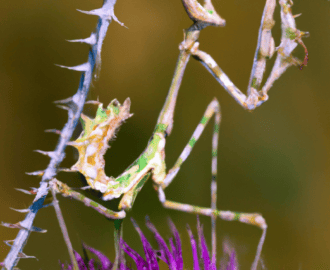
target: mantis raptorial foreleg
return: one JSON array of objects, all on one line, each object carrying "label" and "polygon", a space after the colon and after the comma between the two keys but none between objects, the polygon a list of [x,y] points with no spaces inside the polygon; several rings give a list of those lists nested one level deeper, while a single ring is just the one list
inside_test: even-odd
[{"label": "mantis raptorial foreleg", "polygon": [[[280,45],[276,48],[274,40],[272,36],[271,31],[275,23],[273,16],[276,4],[276,0],[267,0],[264,9],[259,32],[258,41],[246,95],[240,91],[220,68],[213,58],[208,54],[202,51],[198,50],[199,43],[195,42],[190,51],[194,58],[201,62],[206,68],[236,101],[243,107],[247,109],[252,110],[259,106],[268,99],[268,92],[274,83],[290,66],[295,65],[301,69],[307,65],[308,57],[308,51],[301,38],[306,37],[310,33],[301,31],[296,28],[295,18],[298,16],[292,15],[291,7],[294,3],[290,0],[278,0],[281,7],[281,21],[282,35]],[[210,1],[205,1],[204,9],[194,0],[182,0],[189,15],[196,22],[188,31],[193,31],[200,32],[201,29],[209,25],[224,26],[225,24],[224,20],[216,19],[220,17],[213,8],[205,8]],[[277,50],[277,56],[271,72],[263,87],[261,87],[264,72],[266,68],[266,60],[273,56],[275,50]],[[293,50],[298,46],[299,43],[305,50],[305,59],[301,61],[292,55]],[[214,17],[213,23],[205,23],[204,19],[205,15]],[[190,5],[199,5],[199,9],[186,8]],[[184,41],[180,46],[184,49],[189,48]]]}]

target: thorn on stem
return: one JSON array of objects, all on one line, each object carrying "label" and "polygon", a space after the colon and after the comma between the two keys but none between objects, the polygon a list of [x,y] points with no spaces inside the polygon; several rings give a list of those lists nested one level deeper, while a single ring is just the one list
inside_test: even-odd
[{"label": "thorn on stem", "polygon": [[29,191],[27,190],[16,188],[15,189],[15,190],[20,191],[24,193],[29,195],[33,195],[37,194],[38,189],[36,188],[31,188],[33,189]]},{"label": "thorn on stem", "polygon": [[90,65],[89,63],[85,63],[80,65],[74,66],[67,66],[55,64],[55,65],[59,67],[64,68],[71,70],[83,72],[86,72],[90,70]]},{"label": "thorn on stem", "polygon": [[39,170],[41,171],[30,172],[26,172],[27,175],[39,176],[43,176],[44,172],[43,170]]},{"label": "thorn on stem", "polygon": [[25,209],[17,209],[10,207],[10,209],[21,213],[26,213],[30,212],[30,209],[29,208]]},{"label": "thorn on stem", "polygon": [[56,157],[55,156],[55,153],[52,151],[45,151],[39,150],[35,150],[33,151],[49,157],[52,158]]}]

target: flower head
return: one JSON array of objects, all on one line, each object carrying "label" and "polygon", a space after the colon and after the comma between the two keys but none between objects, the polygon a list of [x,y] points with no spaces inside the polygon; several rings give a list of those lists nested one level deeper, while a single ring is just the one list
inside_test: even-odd
[{"label": "flower head", "polygon": [[[181,242],[180,236],[173,222],[169,219],[169,226],[174,236],[169,239],[169,244],[164,240],[150,220],[147,218],[146,223],[147,227],[154,235],[154,237],[158,244],[158,249],[154,249],[146,238],[134,219],[131,219],[134,226],[140,237],[143,247],[145,255],[145,259],[134,250],[122,239],[119,240],[120,248],[135,262],[137,270],[159,270],[158,260],[162,260],[167,264],[170,270],[183,270],[183,262]],[[203,232],[203,228],[198,219],[197,229],[198,235],[198,245],[190,228],[187,224],[187,229],[189,236],[192,250],[193,260],[193,270],[216,270],[217,268],[215,264],[211,262],[210,255]],[[84,244],[84,253],[87,254],[86,250],[97,256],[98,260],[88,259],[86,255],[84,260],[76,251],[75,256],[78,262],[79,270],[112,270],[114,265],[104,254],[97,250]],[[232,251],[226,264],[221,266],[218,270],[238,270],[238,268],[235,251]],[[125,265],[125,261],[122,254],[124,252],[119,252],[119,270],[125,270],[132,269]],[[66,269],[69,270],[73,269],[71,264],[66,267],[64,264],[61,264],[62,270]]]}]

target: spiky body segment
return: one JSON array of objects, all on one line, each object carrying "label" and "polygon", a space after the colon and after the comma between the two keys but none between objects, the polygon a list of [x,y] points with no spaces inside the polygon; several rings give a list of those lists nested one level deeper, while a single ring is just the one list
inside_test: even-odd
[{"label": "spiky body segment", "polygon": [[122,105],[115,99],[108,105],[106,109],[103,109],[103,104],[98,102],[93,102],[98,104],[97,114],[93,120],[85,115],[81,115],[81,119],[83,130],[79,138],[74,141],[67,143],[76,148],[79,153],[79,158],[76,164],[71,167],[71,171],[78,171],[84,175],[88,184],[94,189],[98,190],[104,193],[109,182],[113,181],[113,178],[105,175],[104,166],[105,166],[104,155],[106,151],[109,148],[108,141],[115,137],[115,133],[121,125],[127,118],[131,117],[130,110],[131,101],[128,97]]}]

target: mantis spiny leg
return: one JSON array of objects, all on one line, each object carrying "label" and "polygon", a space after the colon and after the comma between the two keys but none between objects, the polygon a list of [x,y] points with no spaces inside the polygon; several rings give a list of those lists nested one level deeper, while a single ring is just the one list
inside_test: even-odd
[{"label": "mantis spiny leg", "polygon": [[[267,226],[265,220],[261,215],[257,214],[238,213],[229,211],[220,211],[216,209],[217,193],[217,184],[216,180],[217,176],[217,161],[218,141],[220,122],[221,121],[220,106],[216,98],[208,106],[200,122],[189,141],[174,166],[170,169],[163,182],[158,187],[159,198],[164,207],[170,209],[191,213],[206,215],[211,217],[212,228],[212,262],[216,263],[216,218],[218,217],[225,220],[232,221],[236,220],[245,223],[258,226],[263,230],[263,232],[259,242],[256,255],[251,269],[255,270],[258,264],[263,244],[265,239]],[[164,190],[172,181],[180,169],[182,164],[187,158],[196,142],[200,137],[210,119],[215,114],[215,119],[212,143],[212,171],[211,194],[211,208],[200,207],[166,200]]]},{"label": "mantis spiny leg", "polygon": [[[206,110],[202,119],[197,127],[194,132],[188,143],[181,154],[173,167],[169,171],[161,187],[164,190],[172,181],[179,171],[182,164],[187,158],[196,142],[200,137],[211,117],[215,114],[215,120],[213,136],[212,141],[212,171],[211,194],[211,208],[216,211],[217,191],[217,185],[216,181],[217,171],[217,161],[218,141],[218,137],[221,118],[220,107],[217,99],[214,99],[209,105]],[[211,218],[212,228],[212,261],[215,262],[216,258],[216,216],[212,214]]]},{"label": "mantis spiny leg", "polygon": [[88,198],[80,193],[73,190],[67,185],[58,180],[54,178],[50,183],[52,187],[57,193],[61,193],[64,197],[69,197],[77,200],[84,203],[87,207],[90,207],[94,209],[106,217],[112,219],[121,219],[125,218],[126,214],[124,210],[117,212],[110,210],[96,202]]},{"label": "mantis spiny leg", "polygon": [[260,214],[256,213],[243,213],[228,211],[215,210],[210,208],[195,206],[188,204],[179,203],[172,201],[166,200],[164,192],[160,187],[159,192],[159,196],[160,200],[165,208],[191,213],[209,216],[212,217],[218,217],[224,220],[231,221],[238,221],[252,225],[254,225],[262,229],[263,232],[259,241],[255,258],[251,267],[251,270],[256,270],[260,257],[262,249],[265,239],[266,235],[267,225],[264,219]]}]

